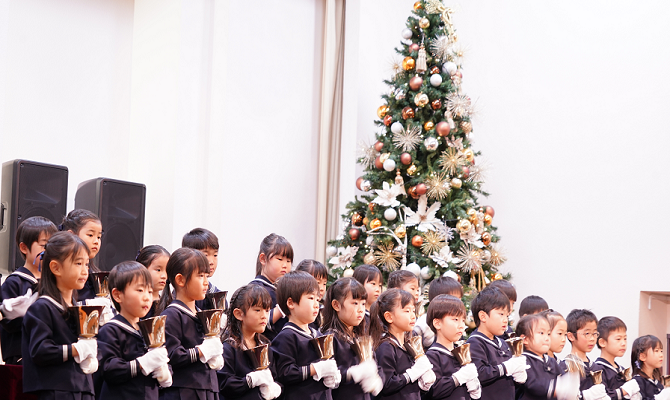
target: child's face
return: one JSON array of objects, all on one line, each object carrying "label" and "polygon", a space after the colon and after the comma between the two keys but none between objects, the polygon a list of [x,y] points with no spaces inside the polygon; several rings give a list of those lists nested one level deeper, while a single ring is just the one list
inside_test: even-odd
[{"label": "child's face", "polygon": [[509,310],[506,308],[497,308],[492,310],[487,314],[483,311],[479,311],[480,326],[484,325],[485,329],[490,333],[495,336],[500,336],[506,331],[508,323],[508,318]]},{"label": "child's face", "polygon": [[317,299],[318,296],[316,292],[314,293],[304,293],[301,297],[299,303],[295,303],[292,298],[288,298],[287,305],[290,311],[290,315],[289,318],[299,325],[305,325],[314,322],[319,312],[319,303]]},{"label": "child's face", "polygon": [[560,353],[563,349],[566,343],[567,323],[565,320],[561,319],[556,324],[554,328],[551,332],[551,339],[550,350],[554,353]]},{"label": "child's face", "polygon": [[150,308],[153,297],[153,289],[135,277],[131,283],[127,285],[123,292],[122,292],[115,288],[111,291],[115,301],[120,305],[121,309],[120,313],[130,321],[134,320],[138,320],[146,315]]},{"label": "child's face", "polygon": [[261,253],[259,256],[259,259],[263,267],[262,272],[271,282],[275,282],[281,277],[291,270],[292,260],[285,256],[280,255],[276,255],[272,256],[269,260],[266,259],[265,254]]},{"label": "child's face", "polygon": [[452,343],[460,340],[464,333],[465,329],[465,316],[455,316],[445,315],[442,319],[433,319],[433,325],[437,331],[438,338],[441,337]]},{"label": "child's face", "polygon": [[316,278],[318,284],[319,290],[317,300],[320,302],[325,294],[327,283],[327,278],[323,277],[319,277],[321,278]]},{"label": "child's face", "polygon": [[242,330],[257,333],[262,333],[265,331],[267,324],[270,310],[259,306],[252,306],[244,313],[239,309],[234,309],[234,314],[237,319],[241,321],[242,325]]},{"label": "child's face", "polygon": [[650,367],[654,369],[663,367],[664,354],[663,350],[661,346],[658,346],[654,348],[650,348],[643,353],[639,355],[639,360],[643,362],[645,366]]},{"label": "child's face", "polygon": [[625,354],[627,347],[627,332],[623,328],[618,330],[610,332],[607,338],[599,338],[598,341],[601,347],[602,351],[612,355],[615,357],[621,357]]},{"label": "child's face", "polygon": [[86,250],[82,250],[72,257],[67,259],[62,263],[55,261],[51,261],[50,267],[57,279],[57,283],[59,290],[79,290],[83,288],[88,278],[88,270],[89,258]]},{"label": "child's face", "polygon": [[524,337],[524,346],[529,350],[537,355],[541,356],[547,353],[550,349],[550,344],[551,340],[550,335],[550,329],[548,321],[544,320],[540,320],[533,328],[533,337]]},{"label": "child's face", "polygon": [[408,332],[413,330],[415,324],[416,318],[415,306],[411,302],[404,307],[397,306],[390,312],[386,312],[384,316],[388,323],[394,327],[396,331],[404,332]]},{"label": "child's face", "polygon": [[362,299],[353,299],[353,298],[350,292],[344,301],[340,304],[337,300],[333,300],[332,305],[333,309],[337,312],[339,320],[348,328],[351,328],[360,324],[364,320],[366,300]]},{"label": "child's face", "polygon": [[208,276],[211,277],[213,276],[218,266],[218,249],[206,248],[202,250],[200,250],[207,258],[209,263],[210,271]]},{"label": "child's face", "polygon": [[208,273],[201,273],[196,271],[191,274],[190,280],[184,285],[185,293],[186,297],[191,300],[202,300],[205,298],[208,288]]},{"label": "child's face", "polygon": [[586,353],[592,351],[596,344],[598,338],[597,325],[596,321],[590,321],[577,331],[575,336],[572,332],[567,333],[569,338],[570,338],[572,346],[577,350]]},{"label": "child's face", "polygon": [[94,258],[99,252],[101,243],[102,227],[101,223],[98,221],[88,220],[84,225],[79,231],[77,235],[88,246],[90,253],[90,259]]},{"label": "child's face", "polygon": [[158,292],[164,289],[167,279],[166,267],[169,257],[165,255],[161,255],[154,258],[154,259],[149,266],[148,269],[152,278],[152,282],[153,292]]},{"label": "child's face", "polygon": [[416,302],[417,301],[418,303],[420,294],[418,279],[414,279],[406,283],[399,288],[402,290],[404,290],[408,292],[414,296]]},{"label": "child's face", "polygon": [[48,240],[50,236],[45,232],[41,232],[37,241],[32,243],[29,249],[23,242],[20,246],[20,251],[25,254],[26,258],[26,263],[30,265],[35,266],[39,265],[40,260],[37,259],[39,254],[43,251]]},{"label": "child's face", "polygon": [[364,287],[367,293],[367,297],[366,308],[369,309],[372,303],[376,302],[381,293],[382,284],[380,279],[376,279],[374,280],[369,280],[365,282]]}]

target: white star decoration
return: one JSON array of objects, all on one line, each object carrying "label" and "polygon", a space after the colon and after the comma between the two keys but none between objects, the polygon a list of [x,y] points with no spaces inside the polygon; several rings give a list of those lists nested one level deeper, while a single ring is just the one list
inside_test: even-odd
[{"label": "white star decoration", "polygon": [[396,207],[400,205],[400,202],[395,198],[400,194],[404,193],[404,187],[401,185],[393,184],[391,187],[387,182],[383,182],[383,190],[376,189],[375,191],[378,196],[373,201],[373,202],[382,206],[391,207]]},{"label": "white star decoration", "polygon": [[419,199],[416,213],[407,207],[405,207],[405,213],[407,217],[405,223],[406,226],[412,226],[417,225],[417,230],[424,232],[428,230],[438,230],[443,224],[440,220],[436,218],[436,213],[442,204],[439,202],[435,202],[427,209],[427,199],[426,195],[422,195]]}]

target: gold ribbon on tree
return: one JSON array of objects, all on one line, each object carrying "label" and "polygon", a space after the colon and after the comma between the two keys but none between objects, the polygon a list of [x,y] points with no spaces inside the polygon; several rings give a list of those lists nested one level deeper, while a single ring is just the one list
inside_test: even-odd
[{"label": "gold ribbon on tree", "polygon": [[455,32],[452,21],[451,16],[454,12],[452,8],[447,7],[439,0],[427,0],[425,8],[429,14],[435,14],[439,13],[441,19],[445,25],[445,28],[450,38],[453,38],[453,41],[456,41]]}]

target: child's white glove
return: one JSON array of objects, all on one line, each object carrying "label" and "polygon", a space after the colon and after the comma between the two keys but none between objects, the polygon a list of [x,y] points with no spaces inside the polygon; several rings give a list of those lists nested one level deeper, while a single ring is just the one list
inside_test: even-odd
[{"label": "child's white glove", "polygon": [[341,382],[341,375],[338,370],[338,373],[328,376],[323,377],[323,382],[325,386],[331,389],[335,389],[338,388]]},{"label": "child's white glove", "polygon": [[632,395],[633,395],[640,392],[640,390],[639,385],[635,379],[632,379],[622,385],[621,389],[627,393],[623,396],[627,399],[630,399]]},{"label": "child's white glove", "polygon": [[458,385],[462,385],[467,383],[478,378],[478,372],[476,367],[472,362],[462,367],[457,371],[452,374],[452,377],[456,379],[458,383]]},{"label": "child's white glove", "polygon": [[436,376],[433,371],[434,370],[430,369],[424,373],[418,380],[418,384],[420,389],[424,391],[428,391],[434,383],[436,380]]},{"label": "child's white glove", "polygon": [[475,400],[480,398],[481,396],[481,386],[480,381],[476,378],[472,380],[471,380],[466,383],[466,387],[471,399]]},{"label": "child's white glove", "polygon": [[362,388],[365,393],[370,393],[374,396],[376,396],[380,393],[383,388],[383,382],[380,376],[376,372],[374,375],[364,378],[360,383]]},{"label": "child's white glove", "polygon": [[432,365],[427,357],[428,356],[423,355],[417,359],[412,367],[408,368],[405,372],[406,375],[412,383],[416,381],[427,371],[432,369]]},{"label": "child's white glove", "polygon": [[166,388],[171,386],[173,382],[172,380],[172,376],[166,363],[152,373],[152,377],[157,380],[161,388]]},{"label": "child's white glove", "polygon": [[226,313],[222,313],[221,315],[220,322],[220,331],[223,332],[224,332],[227,326],[227,315]]},{"label": "child's white glove", "polygon": [[83,374],[92,374],[97,371],[99,364],[97,358],[91,356],[82,361],[79,365],[82,370]]},{"label": "child's white glove", "polygon": [[[512,374],[513,379],[516,383],[523,384],[526,382],[527,378],[527,374],[526,370],[521,370],[523,371],[518,371]],[[530,367],[529,365],[528,368]]]},{"label": "child's white glove", "polygon": [[201,355],[199,359],[202,363],[206,363],[210,360],[214,358],[223,354],[223,345],[218,337],[206,337],[203,341],[201,345],[195,346],[200,351]]},{"label": "child's white glove", "polygon": [[257,371],[253,371],[247,374],[247,381],[249,388],[257,387],[263,385],[268,385],[274,381],[271,371],[268,369]]},{"label": "child's white glove", "polygon": [[[586,390],[582,391],[582,400],[598,400],[608,398],[604,384],[597,384]],[[670,396],[669,398],[663,400],[670,400]]]},{"label": "child's white glove", "polygon": [[326,377],[331,377],[335,375],[340,375],[336,362],[333,358],[328,360],[324,360],[310,364],[314,369],[315,373],[313,376],[313,380],[319,381]]},{"label": "child's white glove", "polygon": [[640,392],[633,394],[630,398],[630,400],[642,400],[642,397],[641,392]]},{"label": "child's white glove", "polygon": [[518,357],[514,357],[502,363],[505,368],[507,376],[511,376],[517,372],[524,371],[528,368],[527,361],[525,356],[520,356]]},{"label": "child's white glove", "polygon": [[556,383],[555,394],[558,400],[573,400],[577,398],[579,393],[580,378],[578,372],[570,372],[557,377]]},{"label": "child's white glove", "polygon": [[657,394],[654,396],[655,400],[670,400],[670,388],[665,388],[658,394]]},{"label": "child's white glove", "polygon": [[374,360],[368,360],[358,365],[354,365],[347,370],[347,377],[352,380],[356,383],[361,383],[365,379],[369,377],[373,376],[377,374],[377,366]]},{"label": "child's white glove", "polygon": [[273,381],[268,384],[264,384],[260,386],[260,393],[264,400],[273,400],[281,395],[281,386]]},{"label": "child's white glove", "polygon": [[104,308],[99,318],[99,326],[103,326],[105,324],[114,317],[114,313],[112,310],[114,306],[110,298],[106,297],[97,297],[92,299],[86,299],[85,302],[86,305],[97,306],[103,306]]},{"label": "child's white glove", "polygon": [[165,347],[151,348],[145,355],[141,356],[136,359],[144,375],[147,376],[159,369],[164,365],[166,365],[169,361],[168,355],[167,351]]},{"label": "child's white glove", "polygon": [[210,369],[217,371],[222,369],[224,365],[224,360],[222,355],[218,355],[208,360],[207,363]]},{"label": "child's white glove", "polygon": [[10,320],[24,316],[27,310],[38,298],[38,293],[32,293],[32,289],[28,288],[26,294],[13,298],[3,300],[0,306],[0,311],[4,317],[4,319]]},{"label": "child's white glove", "polygon": [[80,364],[88,358],[97,358],[97,343],[96,339],[92,338],[88,339],[80,338],[77,342],[72,344],[72,347],[77,350],[78,355],[74,357],[75,362]]}]

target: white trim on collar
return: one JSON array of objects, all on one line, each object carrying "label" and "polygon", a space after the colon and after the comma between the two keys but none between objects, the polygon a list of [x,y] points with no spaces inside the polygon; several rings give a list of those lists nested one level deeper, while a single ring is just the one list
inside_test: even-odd
[{"label": "white trim on collar", "polygon": [[257,278],[255,278],[250,282],[259,282],[263,284],[271,287],[275,289],[276,291],[276,286],[269,282],[265,280]]},{"label": "white trim on collar", "polygon": [[65,310],[61,304],[51,297],[46,295],[43,295],[39,297],[42,298],[43,298],[51,302],[58,307],[61,311],[65,311]]},{"label": "white trim on collar", "polygon": [[316,338],[315,333],[315,332],[310,326],[310,330],[311,334],[309,334],[303,330],[293,326],[286,324],[282,329],[282,330],[287,329],[291,329],[303,335],[304,336],[312,338]]},{"label": "white trim on collar", "polygon": [[447,349],[442,347],[432,346],[426,351],[430,351],[432,350],[440,352],[454,358],[454,356],[452,352]]},{"label": "white trim on collar", "polygon": [[142,337],[141,333],[135,329],[131,326],[121,321],[116,319],[113,319],[108,322],[115,324],[131,333],[136,335],[140,337]]},{"label": "white trim on collar", "polygon": [[493,345],[499,349],[502,349],[502,342],[500,338],[496,336],[493,337],[497,339],[498,343],[495,342],[484,335],[478,332],[469,336],[472,338],[477,338],[489,343]]},{"label": "white trim on collar", "polygon": [[15,271],[9,276],[14,275],[16,275],[34,284],[36,284],[39,282],[38,281],[35,277],[19,271]]},{"label": "white trim on collar", "polygon": [[177,309],[190,316],[194,318],[197,318],[195,314],[189,309],[179,304],[173,303],[172,303],[168,305],[168,309],[170,307],[178,308]]},{"label": "white trim on collar", "polygon": [[548,357],[546,354],[541,357],[533,353],[528,351],[524,351],[523,354],[525,356],[529,356],[536,359],[541,361],[545,363],[548,361]]},{"label": "white trim on collar", "polygon": [[593,363],[596,364],[598,364],[604,366],[613,370],[617,372],[618,373],[622,371],[624,369],[620,367],[619,365],[620,369],[618,369],[606,362],[605,362],[597,360]]}]

